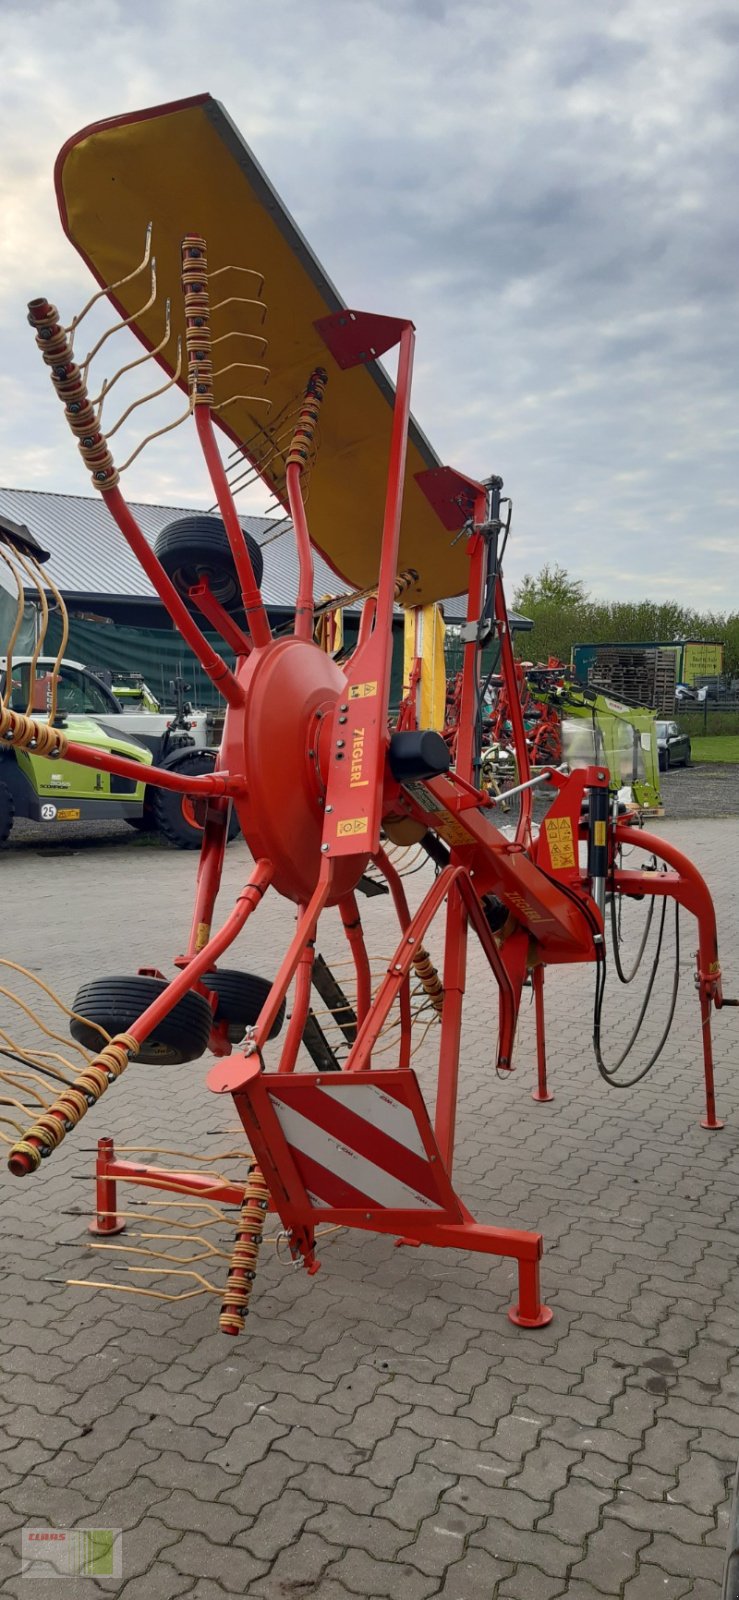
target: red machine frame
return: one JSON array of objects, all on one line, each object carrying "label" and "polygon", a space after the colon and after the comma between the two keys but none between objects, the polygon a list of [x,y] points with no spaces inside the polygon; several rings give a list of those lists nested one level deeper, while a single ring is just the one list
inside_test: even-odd
[{"label": "red machine frame", "polygon": [[[239,577],[247,631],[227,615],[205,582],[188,596],[238,654],[234,672],[211,647],[155,556],[124,499],[104,436],[82,439],[83,450],[104,502],[186,641],[228,705],[216,772],[195,778],[152,767],[146,781],[207,800],[207,809],[189,940],[169,987],[128,1030],[132,1049],[141,1044],[189,989],[214,1000],[205,980],[272,887],[298,907],[296,927],[260,1015],[236,1054],[215,1025],[210,1044],[219,1059],[207,1075],[212,1092],[232,1095],[296,1257],[315,1270],[315,1224],[323,1219],[395,1235],[407,1243],[452,1246],[510,1256],[519,1262],[519,1299],[508,1315],[528,1328],[550,1320],[539,1291],[540,1233],[478,1225],[451,1188],[468,931],[475,932],[499,991],[499,1031],[493,1065],[510,1071],[523,984],[533,983],[537,1032],[537,1100],[547,1100],[543,981],[545,965],[602,961],[604,893],[671,896],[696,916],[700,935],[697,965],[706,1103],[705,1128],[721,1128],[715,1109],[710,1008],[723,1004],[713,905],[705,883],[688,860],[662,838],[639,832],[637,841],[668,869],[644,874],[617,866],[618,847],[635,839],[632,822],[614,815],[608,797],[609,775],[602,767],[549,776],[558,791],[537,837],[532,824],[532,781],[497,545],[500,480],[479,484],[448,468],[421,473],[418,481],[450,535],[467,537],[470,577],[455,771],[420,766],[412,776],[394,776],[389,707],[392,631],[414,344],[412,323],[358,312],[338,312],[316,324],[341,370],[399,347],[378,588],[365,605],[355,653],[340,667],[314,644],[312,554],[301,478],[326,375],[311,373],[287,471],[287,489],[301,575],[292,638],[273,639],[216,441],[212,395],[193,364],[194,421]],[[359,1188],[345,1205],[317,1203],[273,1109],[282,1075],[294,1073],[309,1009],[314,942],[320,915],[338,906],[356,970],[358,1032],[341,1074],[348,1090],[385,1089],[402,1124],[438,1200],[427,1215],[390,1203],[377,1206]],[[500,642],[501,666],[519,763],[520,811],[513,839],[493,824],[495,800],[475,782],[475,734],[480,684],[480,620],[486,603]],[[446,921],[438,1079],[433,1133],[411,1066],[410,973],[428,929],[445,903]],[[96,1230],[117,1232],[116,1180],[240,1204],[244,1186],[118,1160],[111,1140],[102,1139],[98,1152]],[[397,948],[375,994],[354,890],[369,861],[387,880],[400,927]],[[402,821],[436,841],[437,876],[412,914],[399,876],[383,849],[382,829]],[[70,396],[84,413],[87,389],[65,346],[57,314],[47,301],[34,301],[30,318],[72,422]],[[253,871],[219,931],[212,932],[231,803],[254,856]],[[25,1176],[69,1129],[68,1102],[52,1108],[59,1129],[50,1140],[37,1124],[11,1152],[10,1171]],[[197,309],[208,311],[192,273],[206,242],[192,235],[183,244],[183,280],[193,356]],[[373,1067],[373,1047],[396,1001],[401,1024],[397,1067]],[[133,762],[68,742],[64,753],[73,761],[130,777],[139,774]],[[270,1033],[293,981],[292,1012],[274,1072],[264,1069]],[[300,1073],[301,1119],[316,1115],[318,1075]],[[402,1141],[394,1122],[380,1156],[403,1174]],[[11,712],[8,725],[18,741],[29,732]],[[490,922],[490,901],[502,909],[497,927]],[[274,737],[275,705],[281,706],[279,739]]]}]

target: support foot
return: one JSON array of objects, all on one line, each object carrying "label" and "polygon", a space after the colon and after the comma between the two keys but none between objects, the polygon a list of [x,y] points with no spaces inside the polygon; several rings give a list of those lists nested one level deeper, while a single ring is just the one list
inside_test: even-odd
[{"label": "support foot", "polygon": [[521,1313],[520,1306],[516,1305],[509,1308],[507,1314],[509,1319],[514,1325],[526,1328],[534,1328],[546,1326],[552,1321],[554,1314],[552,1308],[542,1304],[535,1315],[531,1316]]},{"label": "support foot", "polygon": [[110,1216],[103,1214],[98,1214],[93,1220],[89,1222],[87,1231],[93,1235],[106,1236],[121,1234],[126,1228],[126,1222],[114,1215]]}]

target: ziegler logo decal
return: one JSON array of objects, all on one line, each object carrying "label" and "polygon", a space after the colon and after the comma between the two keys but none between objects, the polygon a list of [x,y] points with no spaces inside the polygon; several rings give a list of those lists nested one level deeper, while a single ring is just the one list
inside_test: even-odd
[{"label": "ziegler logo decal", "polygon": [[350,788],[354,788],[368,786],[368,781],[362,777],[364,761],[365,730],[364,727],[355,729],[352,736],[350,772]]},{"label": "ziegler logo decal", "polygon": [[516,907],[520,914],[524,916],[526,920],[533,923],[546,922],[550,920],[546,915],[543,915],[527,902],[523,896],[517,892],[509,893],[508,898]]}]

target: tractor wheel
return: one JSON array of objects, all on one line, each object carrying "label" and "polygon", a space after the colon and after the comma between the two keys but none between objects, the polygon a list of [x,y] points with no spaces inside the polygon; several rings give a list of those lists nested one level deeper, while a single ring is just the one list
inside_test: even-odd
[{"label": "tractor wheel", "polygon": [[[204,975],[203,984],[218,996],[214,1022],[226,1024],[228,1038],[232,1044],[238,1044],[242,1039],[247,1028],[256,1022],[271,988],[271,982],[260,976],[232,969],[218,969]],[[285,1012],[284,1000],[269,1035],[270,1039],[276,1037],[282,1028]]]},{"label": "tractor wheel", "polygon": [[0,846],[5,844],[12,830],[15,814],[13,795],[7,785],[0,781]]},{"label": "tractor wheel", "polygon": [[[138,1018],[167,987],[165,980],[143,976],[125,977],[116,976],[92,980],[78,990],[71,1007],[90,1023],[96,1023],[111,1035],[128,1031]],[[133,1058],[138,1062],[165,1065],[177,1065],[200,1058],[206,1050],[212,1024],[212,1012],[206,998],[191,991],[183,996],[142,1045],[140,1052]],[[92,1051],[98,1051],[104,1042],[97,1030],[72,1017],[69,1030],[76,1041]]]},{"label": "tractor wheel", "polygon": [[[187,601],[190,589],[202,581],[207,581],[215,597],[230,615],[243,618],[240,584],[224,524],[220,518],[204,515],[196,515],[176,520],[163,528],[154,543],[155,553],[180,596]],[[254,539],[243,531],[257,586],[261,584],[263,569],[262,552]]]},{"label": "tractor wheel", "polygon": [[[202,841],[207,801],[203,799],[169,790],[151,787],[151,825],[178,849],[199,849]],[[192,750],[165,765],[180,773],[195,776],[213,772],[216,756],[206,751]],[[228,828],[228,843],[239,833],[239,824],[235,809],[232,805]]]}]

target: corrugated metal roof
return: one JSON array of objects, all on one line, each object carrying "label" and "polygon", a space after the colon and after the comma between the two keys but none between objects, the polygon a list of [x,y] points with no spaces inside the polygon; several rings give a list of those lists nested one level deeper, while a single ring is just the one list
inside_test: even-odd
[{"label": "corrugated metal roof", "polygon": [[[25,524],[38,541],[51,552],[48,569],[62,594],[153,599],[154,589],[98,496],[81,496],[0,487],[0,513]],[[293,608],[297,594],[298,562],[290,522],[279,524],[283,530],[265,552],[262,591],[267,608]],[[131,502],[131,508],[147,540],[152,546],[159,531],[178,517],[202,512],[202,508],[163,506]],[[318,553],[314,551],[315,597],[342,591],[342,584]],[[241,515],[241,524],[260,544],[271,541],[279,523],[273,519]]]},{"label": "corrugated metal roof", "polygon": [[[48,571],[65,597],[153,599],[156,593],[99,497],[0,487],[0,513],[25,524],[33,536],[51,552]],[[262,592],[267,609],[293,609],[297,597],[298,563],[291,522],[252,516],[240,516],[241,525],[265,548]],[[159,531],[177,517],[203,513],[202,508],[166,506],[131,502],[131,508],[147,540],[152,546]],[[340,581],[318,552],[314,551],[314,597],[346,592]],[[443,602],[446,621],[456,623],[465,619],[467,602],[464,594]],[[526,620],[510,613],[512,625],[527,627]]]}]

